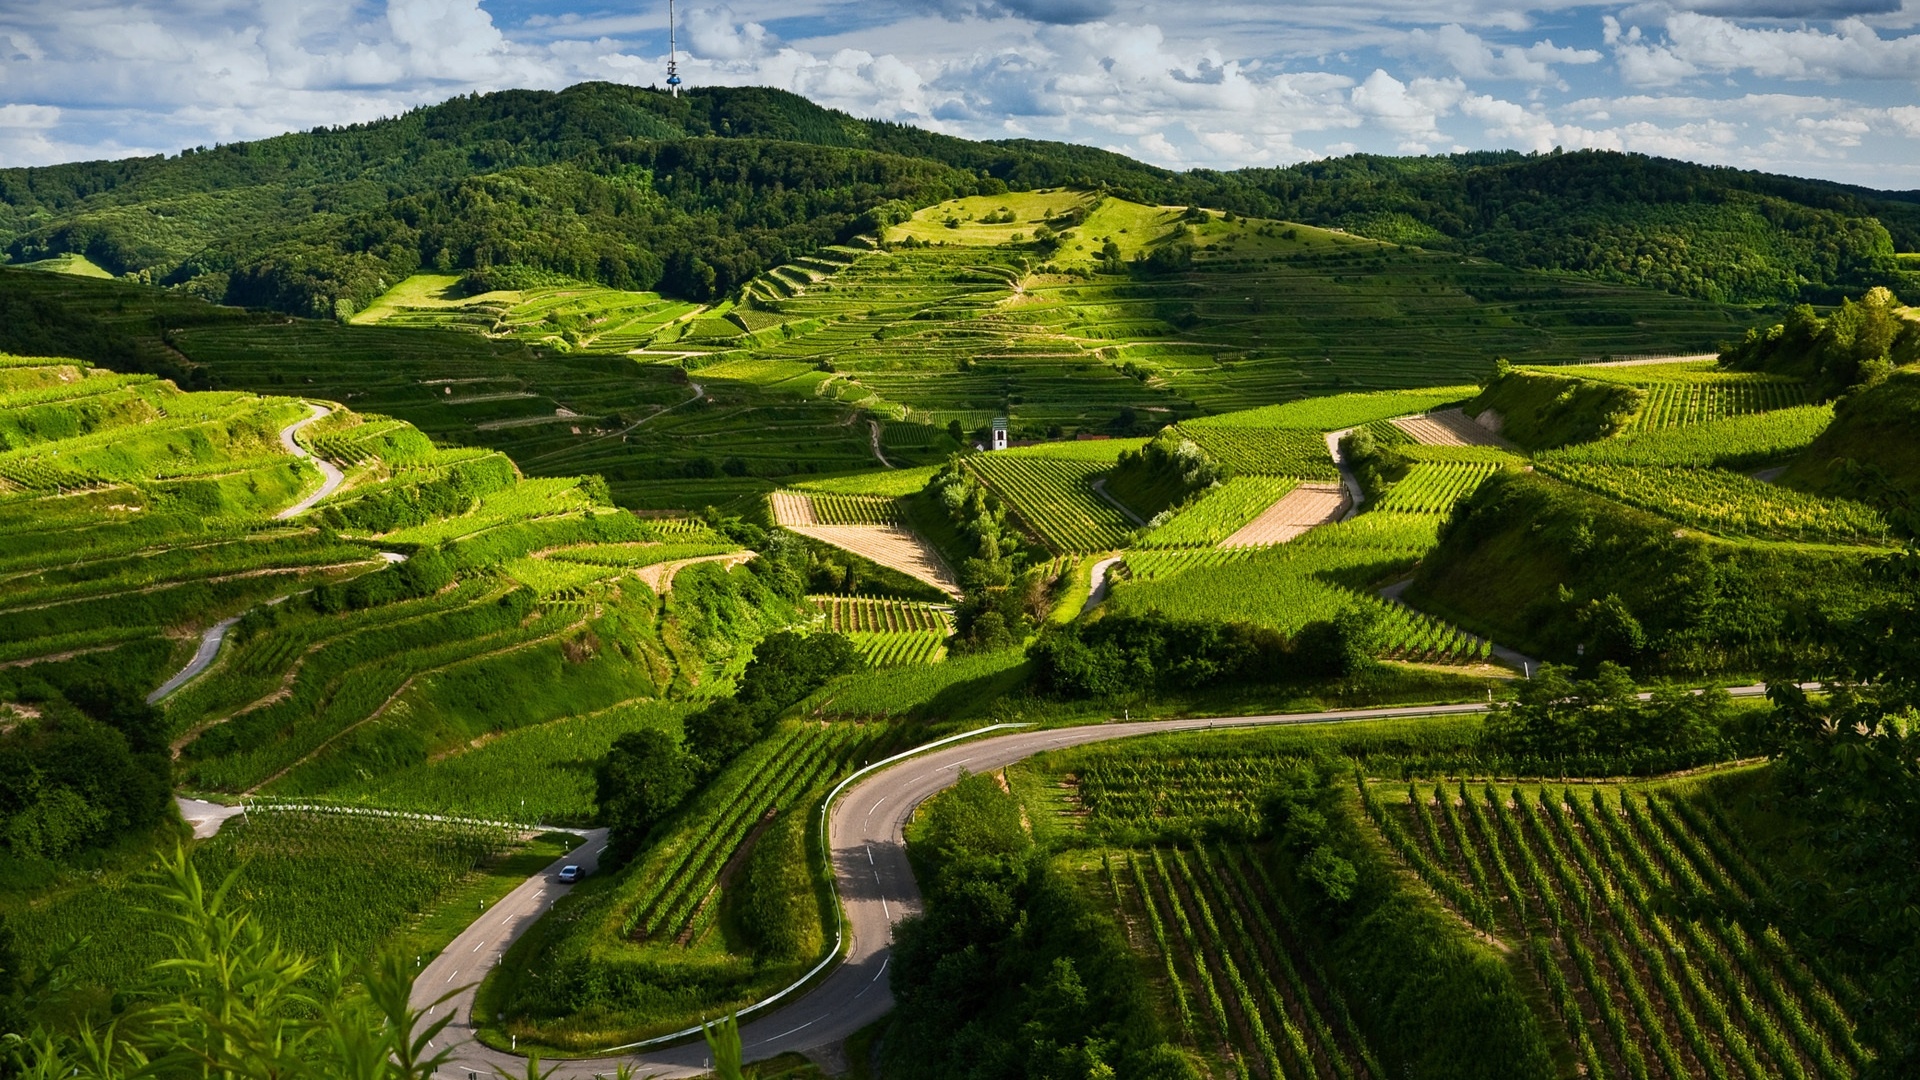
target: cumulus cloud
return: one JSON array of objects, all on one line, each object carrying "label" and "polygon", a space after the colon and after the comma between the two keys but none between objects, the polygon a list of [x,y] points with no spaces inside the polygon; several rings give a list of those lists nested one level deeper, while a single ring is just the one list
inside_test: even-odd
[{"label": "cumulus cloud", "polygon": [[1625,28],[1610,15],[1605,19],[1605,41],[1614,48],[1622,77],[1636,85],[1667,85],[1696,75],[1748,73],[1757,77],[1790,80],[1889,79],[1913,81],[1920,76],[1920,34],[1884,37],[1859,17],[1840,20],[1831,32],[1808,26],[1788,28],[1746,26],[1732,19],[1689,12],[1674,12],[1663,19],[1664,36],[1656,41],[1637,25]]},{"label": "cumulus cloud", "polygon": [[[1138,0],[890,0],[856,7],[847,0],[690,0],[681,11],[681,73],[690,85],[772,85],[850,112],[981,138],[1014,136],[1082,141],[1176,167],[1283,164],[1346,151],[1435,152],[1484,147],[1611,147],[1908,186],[1920,183],[1920,109],[1912,104],[1920,46],[1887,0],[1645,0],[1600,19],[1579,13],[1586,0],[1301,0],[1284,6],[1252,0],[1176,5]],[[501,0],[355,0],[323,5],[274,0],[20,0],[0,7],[0,166],[155,151],[391,115],[459,93],[517,87],[552,89],[590,78],[656,85],[665,73],[666,42],[663,0],[606,9],[578,0],[544,0],[536,14]]]},{"label": "cumulus cloud", "polygon": [[780,48],[780,42],[760,23],[739,21],[730,6],[697,9],[688,13],[685,25],[689,50],[699,55],[716,60],[739,60],[767,55]]},{"label": "cumulus cloud", "polygon": [[1586,65],[1603,60],[1603,54],[1595,50],[1556,46],[1551,40],[1544,40],[1525,47],[1516,45],[1496,46],[1455,22],[1434,29],[1416,28],[1406,33],[1404,42],[1393,50],[1402,55],[1434,57],[1447,63],[1456,74],[1471,79],[1500,79],[1545,83],[1557,81],[1554,64]]}]

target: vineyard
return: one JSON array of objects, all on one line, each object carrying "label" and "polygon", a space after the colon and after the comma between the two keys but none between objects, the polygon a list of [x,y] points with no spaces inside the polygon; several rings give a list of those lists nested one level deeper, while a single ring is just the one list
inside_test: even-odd
[{"label": "vineyard", "polygon": [[1120,511],[1091,491],[1091,482],[1108,467],[1101,462],[988,454],[967,459],[969,466],[989,489],[1002,498],[1023,523],[1045,543],[1058,552],[1094,552],[1125,547],[1135,526]]},{"label": "vineyard", "polygon": [[1645,467],[1558,462],[1540,465],[1543,472],[1582,488],[1710,532],[1740,537],[1821,542],[1883,543],[1891,539],[1891,526],[1881,513],[1869,506],[1841,499],[1812,496],[1738,474],[1714,469]]},{"label": "vineyard", "polygon": [[[527,962],[508,965],[483,991],[510,1013],[508,1029],[523,1041],[536,1036],[551,1045],[595,1051],[629,1033],[655,1034],[740,1005],[784,984],[815,961],[814,955],[774,964],[754,964],[722,924],[723,901],[736,854],[765,828],[787,815],[810,815],[828,785],[865,761],[886,755],[897,733],[886,724],[789,722],[737,759],[675,816],[652,833],[648,845],[616,875],[577,895],[566,921],[522,940],[515,953]],[[606,994],[605,986],[657,985],[662,970],[672,970],[672,993]],[[559,979],[529,977],[528,972],[558,972]]]},{"label": "vineyard", "polygon": [[937,662],[943,658],[946,640],[952,632],[951,614],[945,608],[910,601],[817,596],[809,598],[823,618],[823,628],[846,634],[869,668],[896,668]]},{"label": "vineyard", "polygon": [[1211,490],[1165,523],[1154,528],[1141,539],[1139,546],[1144,549],[1190,547],[1210,547],[1224,541],[1293,489],[1296,481],[1286,477],[1235,476]]},{"label": "vineyard", "polygon": [[1129,931],[1135,948],[1151,957],[1181,1039],[1226,1063],[1234,1077],[1273,1080],[1322,1077],[1353,1078],[1386,1076],[1355,1027],[1345,999],[1331,987],[1321,959],[1305,947],[1305,933],[1252,847],[1242,844],[1132,851],[1103,857],[1102,873],[1116,914]]},{"label": "vineyard", "polygon": [[1743,846],[1716,812],[1657,789],[1505,788],[1463,783],[1405,788],[1361,785],[1366,811],[1406,863],[1465,920],[1519,944],[1588,1076],[1596,1077],[1839,1078],[1855,1076],[1868,1062],[1848,1014],[1862,1004],[1850,984],[1826,976],[1781,933],[1758,916],[1774,894],[1765,872],[1741,854]]},{"label": "vineyard", "polygon": [[1422,514],[1446,514],[1455,502],[1469,495],[1499,468],[1496,464],[1473,463],[1425,464],[1413,465],[1404,478],[1394,483],[1389,491],[1377,504],[1376,510],[1380,512],[1400,512]]},{"label": "vineyard", "polygon": [[1806,405],[1810,401],[1811,389],[1804,383],[1765,376],[1736,376],[1723,375],[1710,382],[1660,382],[1642,385],[1646,396],[1644,404],[1629,425],[1630,431],[1657,430]]},{"label": "vineyard", "polygon": [[1337,480],[1339,475],[1322,434],[1316,429],[1298,429],[1248,425],[1238,426],[1188,424],[1179,428],[1181,434],[1201,447],[1211,457],[1234,473],[1286,477],[1303,480]]},{"label": "vineyard", "polygon": [[1329,620],[1349,609],[1361,608],[1375,615],[1378,653],[1390,658],[1465,663],[1488,658],[1491,645],[1435,618],[1362,591],[1360,587],[1409,565],[1434,542],[1435,516],[1381,510],[1315,530],[1287,544],[1261,549],[1163,549],[1135,552],[1127,557],[1130,579],[1114,587],[1111,603],[1120,611],[1156,611],[1182,618],[1243,620],[1291,634],[1313,621]]},{"label": "vineyard", "polygon": [[1676,427],[1632,432],[1618,437],[1549,451],[1539,456],[1544,462],[1608,465],[1749,468],[1786,459],[1805,449],[1832,423],[1832,405],[1807,405]]}]

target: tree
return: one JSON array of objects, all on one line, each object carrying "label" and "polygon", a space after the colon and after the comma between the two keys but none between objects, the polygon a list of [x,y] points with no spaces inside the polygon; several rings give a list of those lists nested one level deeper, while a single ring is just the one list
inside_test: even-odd
[{"label": "tree", "polygon": [[610,844],[623,855],[636,851],[652,828],[676,809],[695,786],[694,766],[677,741],[662,731],[648,728],[620,735],[596,767],[596,801],[601,821],[608,825]]}]

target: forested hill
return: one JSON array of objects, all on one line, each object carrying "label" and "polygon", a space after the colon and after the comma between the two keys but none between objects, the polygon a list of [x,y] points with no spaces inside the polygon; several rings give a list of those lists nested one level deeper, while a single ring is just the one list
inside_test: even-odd
[{"label": "forested hill", "polygon": [[727,293],[759,272],[870,228],[889,202],[913,209],[959,195],[1068,185],[1106,188],[1143,201],[1202,205],[1347,229],[1373,237],[1469,253],[1512,265],[1569,270],[1732,303],[1821,298],[1899,280],[1893,252],[1920,250],[1920,197],[1617,154],[1475,154],[1410,160],[1359,156],[1274,170],[1169,172],[1094,148],[1024,140],[975,142],[827,110],[789,93],[761,88],[708,88],[675,98],[653,90],[595,82],[556,92],[512,91],[462,97],[396,118],[149,158],[0,171],[0,243],[14,264],[80,254],[105,268],[228,302],[324,316],[355,309],[415,270],[511,267],[706,300]]}]

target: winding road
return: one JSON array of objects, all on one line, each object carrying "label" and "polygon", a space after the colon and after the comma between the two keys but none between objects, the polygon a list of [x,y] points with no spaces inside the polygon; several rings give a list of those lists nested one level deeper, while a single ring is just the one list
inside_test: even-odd
[{"label": "winding road", "polygon": [[339,488],[344,480],[344,473],[332,464],[311,454],[297,442],[295,437],[298,431],[330,415],[333,410],[318,404],[308,403],[312,413],[309,417],[279,431],[279,439],[284,448],[293,456],[307,460],[323,474],[323,483],[319,489],[276,515],[279,520],[290,519],[306,511]]},{"label": "winding road", "polygon": [[205,631],[195,652],[187,665],[147,696],[147,704],[155,704],[204,671],[215,659],[228,631],[239,622],[242,616],[232,616],[216,623]]},{"label": "winding road", "polygon": [[[874,764],[849,780],[830,809],[829,847],[849,940],[842,962],[791,1002],[741,1024],[746,1061],[763,1060],[785,1052],[801,1052],[838,1068],[841,1043],[891,1010],[890,944],[894,924],[921,911],[921,898],[906,855],[904,828],[919,805],[955,782],[962,771],[980,772],[1004,767],[1043,751],[1143,735],[1207,729],[1338,723],[1387,718],[1476,714],[1488,711],[1486,702],[1271,715],[1130,722],[1035,730],[1010,725],[984,729]],[[523,885],[460,935],[416,980],[412,1004],[420,1009],[461,984],[478,981],[508,946],[550,906],[559,889],[547,872]],[[661,1048],[639,1043],[610,1049],[601,1057],[553,1062],[555,1080],[582,1080],[610,1075],[624,1063],[642,1075],[671,1078],[699,1076],[707,1070],[707,1051],[699,1039]],[[442,1034],[456,1046],[454,1059],[438,1075],[446,1080],[524,1073],[524,1060],[471,1041],[467,1021],[472,998],[470,989],[451,1001],[457,1017]],[[588,866],[604,843],[592,840],[562,861]],[[1763,684],[1731,689],[1736,698],[1764,695]],[[798,983],[782,996],[803,989]]]},{"label": "winding road", "polygon": [[[300,430],[330,415],[332,409],[309,402],[311,415],[280,430],[278,440],[290,455],[310,461],[323,474],[323,483],[319,489],[276,515],[279,520],[289,519],[305,511],[336,490],[344,480],[344,473],[334,465],[313,455],[298,443],[295,437]],[[155,704],[203,672],[213,663],[227,634],[242,616],[233,616],[215,623],[205,631],[193,656],[183,668],[146,697],[147,704]],[[379,557],[388,562],[404,562],[406,556],[382,551]],[[281,597],[269,603],[279,603],[287,598]]]}]

